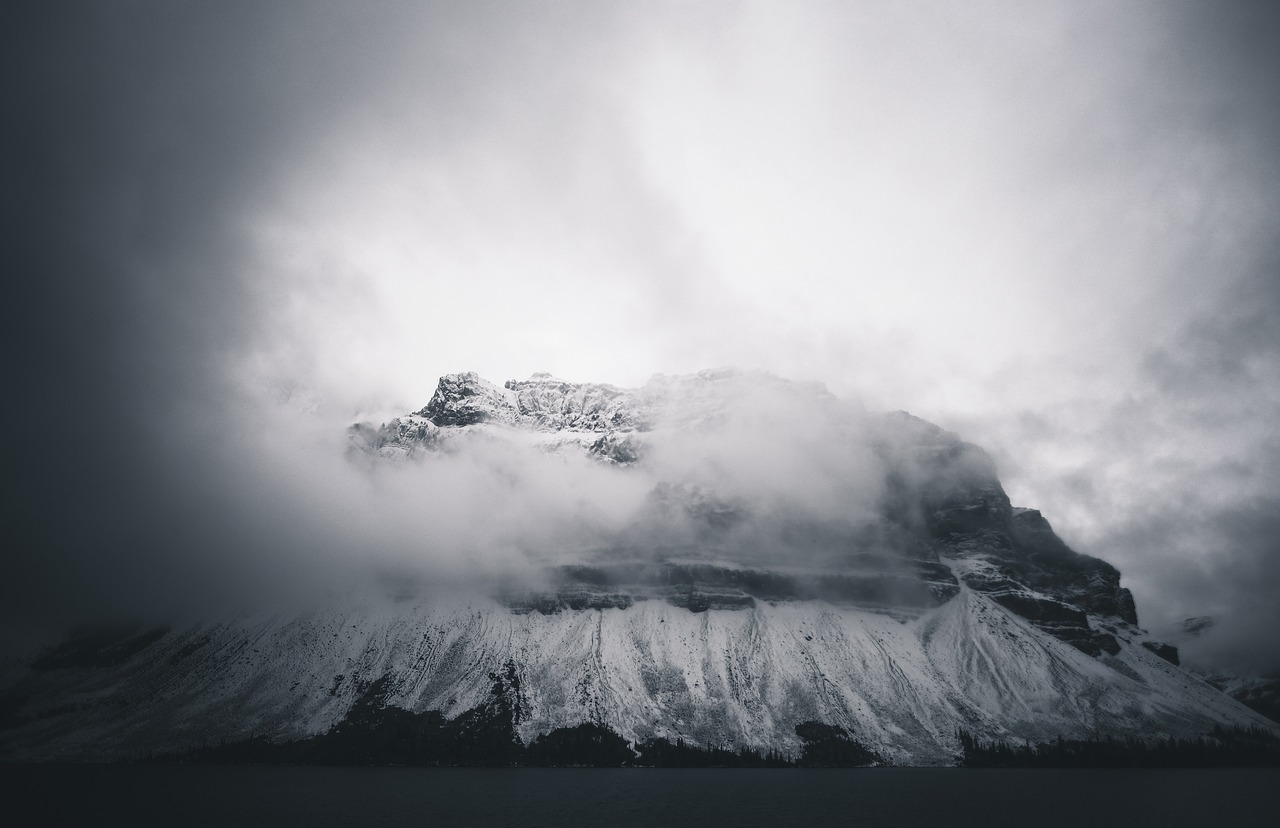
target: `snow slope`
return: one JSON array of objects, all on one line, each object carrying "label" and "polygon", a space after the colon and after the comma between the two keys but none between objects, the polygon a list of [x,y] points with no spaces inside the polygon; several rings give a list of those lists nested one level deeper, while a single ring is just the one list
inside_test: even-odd
[{"label": "snow slope", "polygon": [[416,711],[439,710],[452,717],[484,703],[492,685],[489,674],[512,664],[520,678],[518,733],[526,741],[556,728],[590,721],[606,725],[632,741],[659,735],[705,745],[773,747],[798,752],[795,724],[812,719],[840,725],[894,763],[945,764],[955,760],[959,727],[989,739],[1035,740],[1106,735],[1200,735],[1215,725],[1270,726],[1262,717],[1133,642],[1122,641],[1119,653],[1096,659],[1045,633],[984,595],[964,587],[953,599],[910,622],[817,601],[760,603],[750,609],[691,612],[654,599],[627,608],[518,614],[488,599],[419,602],[380,596],[340,602],[326,610],[298,617],[257,619],[170,632],[121,663],[107,667],[35,670],[11,690],[39,698],[32,722],[7,733],[0,758],[108,759],[261,735],[284,739],[319,733],[336,724],[370,683],[390,676],[388,703]]}]

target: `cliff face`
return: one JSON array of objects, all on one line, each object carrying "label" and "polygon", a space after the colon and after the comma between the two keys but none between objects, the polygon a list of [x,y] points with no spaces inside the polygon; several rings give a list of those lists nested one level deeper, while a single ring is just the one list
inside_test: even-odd
[{"label": "cliff face", "polygon": [[4,737],[0,758],[109,758],[250,736],[297,739],[336,728],[377,689],[379,704],[465,723],[494,705],[492,675],[507,675],[502,707],[521,741],[590,722],[636,743],[652,739],[798,753],[800,730],[817,721],[843,730],[890,762],[954,762],[961,727],[981,739],[1031,740],[1160,734],[1195,736],[1218,724],[1249,727],[1265,720],[1178,667],[1176,650],[1147,637],[1115,567],[1067,548],[1038,511],[1012,507],[985,451],[905,413],[872,416],[821,389],[762,375],[720,371],[655,379],[638,390],[559,381],[546,375],[498,386],[470,373],[444,377],[426,407],[389,423],[351,427],[351,457],[367,463],[425,463],[465,455],[481,439],[488,449],[576,459],[651,487],[630,519],[584,548],[528,549],[540,577],[442,597],[408,583],[350,593],[309,612],[269,618],[218,620],[190,627],[69,643],[5,677],[0,700]]},{"label": "cliff face", "polygon": [[[733,525],[750,521],[749,506],[718,498],[718,493],[679,481],[658,481],[646,519],[660,522],[676,513],[699,527],[688,549],[665,549],[667,560],[653,561],[654,549],[628,549],[621,560],[589,561],[589,565],[559,569],[552,575],[559,592],[515,599],[519,608],[619,606],[654,596],[687,607],[747,607],[757,600],[820,600],[910,614],[944,603],[957,593],[959,580],[1089,655],[1115,651],[1115,625],[1137,626],[1133,596],[1119,584],[1120,572],[1106,562],[1072,551],[1037,510],[1012,507],[987,453],[953,434],[901,411],[878,419],[845,409],[821,388],[789,384],[772,377],[725,372],[705,372],[691,377],[657,377],[641,389],[564,382],[543,374],[499,387],[471,373],[443,377],[430,403],[416,414],[375,428],[359,427],[352,434],[358,451],[410,457],[441,448],[470,426],[493,423],[546,436],[548,445],[575,447],[603,461],[625,466],[642,463],[647,449],[662,438],[662,429],[714,430],[718,420],[776,391],[790,396],[795,406],[774,427],[815,427],[813,422],[847,416],[882,468],[885,485],[875,519],[855,528],[815,525],[791,527],[792,536],[809,531],[815,545],[844,552],[827,571],[798,573],[772,568],[734,564]],[[684,562],[712,550],[716,561]],[[816,426],[838,439],[848,432]],[[639,568],[637,557],[655,564]]]}]

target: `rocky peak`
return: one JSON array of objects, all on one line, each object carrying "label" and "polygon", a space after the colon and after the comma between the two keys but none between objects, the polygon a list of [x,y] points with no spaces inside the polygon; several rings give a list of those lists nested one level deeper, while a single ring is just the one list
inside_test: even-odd
[{"label": "rocky peak", "polygon": [[546,373],[536,373],[527,381],[508,380],[503,387],[514,394],[521,424],[542,431],[574,431],[597,432],[647,430],[648,424],[644,409],[636,392],[606,384],[572,383],[557,379]]},{"label": "rocky peak", "polygon": [[[634,532],[629,530],[625,554],[658,561],[673,550],[690,559],[733,561],[802,559],[810,566],[827,566],[831,577],[848,579],[855,563],[864,582],[898,583],[906,575],[866,562],[916,549],[906,557],[929,570],[933,600],[947,600],[955,580],[990,597],[1057,637],[1092,655],[1114,652],[1116,624],[1137,632],[1134,602],[1114,566],[1068,548],[1039,511],[1013,507],[1000,482],[993,460],[983,449],[938,426],[901,411],[874,418],[836,399],[820,384],[794,383],[765,373],[720,369],[682,376],[655,375],[640,389],[628,389],[600,383],[573,383],[542,373],[498,386],[471,372],[442,376],[430,403],[418,412],[380,427],[353,427],[353,446],[388,457],[438,451],[475,426],[500,425],[544,435],[543,448],[579,450],[610,465],[643,465],[650,446],[667,432],[691,434],[731,427],[744,452],[759,452],[766,444],[820,431],[828,440],[867,440],[884,477],[884,492],[877,514],[862,526],[762,510],[763,505],[723,497],[717,491],[677,480],[659,479]],[[827,591],[825,595],[884,595],[864,585],[855,590]],[[591,593],[595,585],[565,585],[566,594]],[[787,553],[768,552],[780,543]],[[1177,659],[1171,647],[1161,654]]]},{"label": "rocky peak", "polygon": [[416,414],[429,420],[436,425],[458,427],[492,422],[514,424],[519,418],[516,397],[510,390],[494,385],[473,372],[467,372],[442,376],[430,402]]},{"label": "rocky peak", "polygon": [[544,432],[628,432],[648,429],[645,407],[637,391],[605,384],[568,382],[544,373],[535,373],[527,380],[508,380],[502,387],[488,381],[472,372],[442,376],[430,403],[415,414],[439,427],[456,428],[482,424],[501,424]]}]

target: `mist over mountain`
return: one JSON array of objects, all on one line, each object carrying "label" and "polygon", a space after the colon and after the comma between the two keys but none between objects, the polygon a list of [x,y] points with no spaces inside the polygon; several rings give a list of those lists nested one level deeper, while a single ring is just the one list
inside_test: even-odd
[{"label": "mist over mountain", "polygon": [[[494,3],[270,6],[139,3],[65,10],[45,3],[21,3],[5,32],[14,90],[12,245],[18,273],[4,307],[5,371],[11,380],[3,490],[17,553],[6,559],[0,635],[12,645],[41,638],[82,617],[232,601],[253,582],[295,582],[378,533],[399,549],[397,509],[363,508],[328,527],[320,518],[362,498],[362,483],[343,489],[327,446],[342,426],[420,409],[440,374],[469,366],[494,379],[539,370],[639,387],[653,370],[682,373],[734,363],[825,382],[840,396],[913,411],[988,448],[1016,500],[1047,508],[1057,531],[1079,549],[1107,550],[1163,635],[1194,614],[1220,618],[1204,647],[1280,667],[1275,563],[1279,338],[1276,223],[1280,168],[1275,11],[1265,4],[930,4],[926,10],[877,4],[560,4],[514,9]],[[294,495],[323,479],[329,494]]]},{"label": "mist over mountain", "polygon": [[[1128,671],[1186,703],[1173,717],[1187,733],[1206,723],[1167,656],[1223,687],[1260,688],[1280,671],[1280,109],[1280,13],[1269,3],[719,3],[251,3],[136,2],[105,4],[16,3],[3,29],[13,101],[8,239],[14,265],[3,305],[5,555],[0,556],[0,667],[35,683],[5,701],[32,747],[122,736],[89,709],[105,695],[158,723],[133,744],[186,739],[180,723],[235,737],[251,718],[300,739],[371,708],[416,716],[490,709],[500,653],[521,652],[525,737],[581,723],[583,698],[629,740],[657,719],[718,722],[690,742],[752,732],[797,749],[795,725],[838,721],[899,756],[949,757],[943,731],[971,718],[978,735],[1041,734],[1144,718],[1151,695],[1114,677]],[[1040,685],[1071,714],[1048,727],[1037,711],[1013,725],[996,710],[1041,710]],[[813,384],[696,375],[714,365],[744,365]],[[762,675],[801,675],[788,713]],[[930,702],[862,716],[872,699],[912,695]],[[107,625],[130,631],[69,646],[68,633]],[[907,675],[860,660],[883,644]],[[190,690],[146,708],[144,687]],[[610,646],[626,677],[592,667]],[[296,694],[260,698],[254,686],[288,687],[302,674]],[[729,413],[720,424],[699,421],[721,395]],[[958,677],[1001,675],[1018,693]],[[1191,637],[1181,621],[1204,615],[1215,622]],[[324,612],[359,594],[368,611]],[[243,705],[247,718],[224,715],[210,698]],[[471,615],[438,603],[475,595]],[[945,429],[881,412],[901,407]]]},{"label": "mist over mountain", "polygon": [[1213,685],[1180,669],[1178,649],[1148,635],[1116,567],[1068,548],[1037,510],[1012,506],[986,451],[905,412],[880,414],[835,397],[820,385],[728,369],[653,378],[639,389],[565,382],[544,374],[498,386],[473,373],[445,375],[426,406],[385,422],[356,422],[322,459],[287,493],[318,518],[280,559],[297,567],[307,537],[318,568],[270,601],[183,616],[156,628],[90,629],[6,667],[1,678],[6,758],[116,759],[230,743],[262,759],[273,749],[305,762],[413,725],[418,761],[502,763],[568,750],[592,732],[616,741],[619,756],[651,755],[667,744],[781,757],[844,755],[847,761],[940,764],[958,761],[961,730],[988,741],[1118,737],[1200,738],[1214,727],[1275,727]]},{"label": "mist over mountain", "polygon": [[[837,582],[899,610],[931,606],[955,593],[956,578],[938,562],[940,551],[975,558],[968,576],[975,584],[1012,565],[1006,560],[990,571],[985,556],[1018,550],[1027,559],[1019,576],[1043,587],[1054,579],[1053,562],[1068,567],[1055,588],[1070,590],[1074,602],[1136,625],[1133,601],[1113,567],[1068,550],[1037,511],[1012,508],[986,452],[904,412],[882,416],[836,398],[819,384],[790,382],[761,372],[710,370],[682,377],[656,376],[639,389],[569,383],[544,374],[498,386],[472,373],[444,376],[427,407],[380,425],[353,425],[348,456],[354,463],[383,460],[367,466],[369,473],[418,474],[439,464],[470,463],[500,481],[477,508],[495,508],[473,524],[506,534],[501,542],[522,551],[530,565],[593,573],[598,580],[657,577],[648,568],[690,567],[694,571],[787,573],[773,587],[809,597],[833,597]],[[747,591],[714,590],[715,600],[752,601]],[[524,508],[526,488],[539,491],[537,509]],[[466,510],[453,517],[470,523],[475,516]],[[506,514],[518,515],[519,525],[502,521]]]}]

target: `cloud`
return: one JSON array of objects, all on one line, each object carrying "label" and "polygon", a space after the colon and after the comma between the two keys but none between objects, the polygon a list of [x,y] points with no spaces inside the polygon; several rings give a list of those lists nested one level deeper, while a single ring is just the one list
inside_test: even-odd
[{"label": "cloud", "polygon": [[1074,547],[1117,564],[1135,595],[1143,623],[1159,634],[1176,636],[1183,618],[1214,614],[1220,625],[1192,648],[1204,659],[1220,664],[1229,657],[1254,669],[1277,669],[1274,596],[1280,587],[1279,552],[1269,519],[1280,484],[1280,359],[1280,338],[1268,279],[1244,279],[1217,305],[1190,322],[1179,337],[1151,351],[1122,387],[1078,385],[1073,403],[1030,407],[971,421],[968,430],[997,445],[1002,475],[1015,501],[1043,507],[1058,530]]},{"label": "cloud", "polygon": [[[1076,547],[1121,565],[1147,618],[1196,613],[1204,595],[1227,607],[1255,607],[1269,579],[1263,531],[1232,533],[1274,495],[1277,271],[1280,113],[1274,105],[1276,14],[1261,4],[968,4],[899,9],[873,4],[552,4],[378,5],[355,12],[339,4],[182,6],[131,3],[76,8],[34,6],[16,11],[5,50],[17,60],[13,253],[18,272],[5,301],[5,375],[11,383],[4,496],[18,553],[4,562],[8,626],[22,628],[42,616],[200,593],[326,545],[356,547],[363,531],[397,547],[416,525],[388,516],[418,485],[387,476],[382,506],[359,484],[326,461],[346,423],[421,407],[441,373],[471,368],[496,379],[542,371],[637,386],[649,376],[733,363],[827,383],[838,396],[878,408],[907,408],[991,449],[1016,500],[1041,509]],[[762,452],[732,476],[748,489],[790,461]],[[863,462],[797,444],[794,458]],[[465,489],[479,496],[499,479],[481,474]],[[294,408],[271,402],[273,389],[287,389]]]}]

